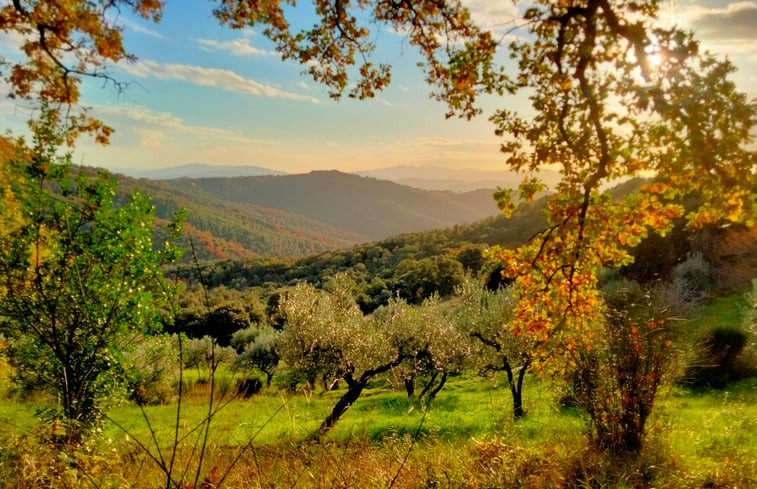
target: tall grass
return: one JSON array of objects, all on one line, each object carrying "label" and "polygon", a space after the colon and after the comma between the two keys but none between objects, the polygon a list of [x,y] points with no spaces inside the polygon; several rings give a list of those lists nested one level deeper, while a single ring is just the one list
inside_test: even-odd
[{"label": "tall grass", "polygon": [[[522,421],[512,422],[509,401],[501,379],[456,378],[431,404],[419,438],[393,487],[682,487],[752,487],[757,481],[757,383],[753,380],[743,381],[722,392],[694,393],[676,387],[662,396],[651,421],[648,445],[638,461],[614,461],[588,449],[582,418],[576,410],[557,408],[553,386],[546,380],[530,379],[526,398],[528,414]],[[329,436],[316,445],[305,440],[329,410],[338,391],[290,397],[270,389],[248,400],[233,400],[213,421],[203,477],[211,482],[226,468],[243,444],[254,441],[225,482],[226,487],[388,487],[407,453],[424,412],[417,402],[384,386],[375,386],[346,415]],[[34,442],[33,420],[23,414],[29,406],[8,401],[0,406],[3,419],[16,418],[16,424],[3,423],[0,485],[13,488],[46,487],[157,487],[161,476],[132,439],[150,440],[149,431],[137,406],[125,405],[111,411],[110,417],[129,428],[129,436],[113,426],[108,426],[96,446],[73,465],[87,470],[91,479],[70,477],[71,461],[55,461],[55,456]],[[178,465],[189,459],[196,444],[189,432],[206,415],[206,406],[198,401],[186,402],[181,427],[183,439],[180,445]],[[170,405],[145,408],[160,443],[171,445],[175,411]],[[51,467],[60,467],[55,474],[35,479],[20,475],[12,466],[38,475]]]},{"label": "tall grass", "polygon": [[[224,481],[224,487],[371,488],[530,488],[553,487],[631,488],[757,488],[757,378],[734,382],[723,391],[693,392],[680,387],[664,387],[649,420],[647,442],[639,458],[631,460],[613,459],[589,447],[581,411],[557,406],[558,384],[529,375],[524,398],[527,417],[517,422],[512,420],[511,404],[504,377],[480,378],[466,375],[452,378],[425,411],[422,405],[381,381],[373,383],[330,433],[317,443],[307,441],[342,393],[338,391],[289,394],[272,387],[246,400],[232,399],[235,373],[221,366],[215,377],[216,400],[227,403],[213,419],[198,487],[210,488],[220,482],[226,468],[237,462]],[[128,402],[111,410],[102,435],[76,453],[62,455],[44,444],[46,427],[36,423],[34,412],[55,402],[43,396],[26,400],[7,395],[0,402],[0,487],[19,489],[49,487],[165,488],[164,475],[133,440],[137,439],[154,450],[153,436],[160,448],[171,448],[174,440],[176,406],[147,406],[142,409]],[[202,424],[207,417],[210,383],[200,381],[208,374],[188,369],[184,378],[186,390],[179,422],[178,467],[187,467],[196,456]],[[740,295],[714,302],[702,310],[699,319],[686,325],[692,335],[701,328],[740,320]]]}]

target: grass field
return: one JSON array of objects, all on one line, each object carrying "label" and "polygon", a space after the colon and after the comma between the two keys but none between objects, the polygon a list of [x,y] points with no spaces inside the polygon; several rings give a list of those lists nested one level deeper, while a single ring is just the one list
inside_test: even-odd
[{"label": "grass field", "polygon": [[[556,401],[559,383],[529,375],[523,392],[527,416],[516,422],[511,418],[511,403],[504,378],[453,377],[427,409],[382,381],[372,384],[329,434],[317,441],[309,439],[342,392],[288,393],[271,387],[247,400],[229,399],[230,373],[222,370],[217,377],[216,406],[222,406],[211,419],[201,465],[199,461],[205,435],[209,385],[198,381],[196,371],[186,372],[190,389],[184,397],[177,427],[177,405],[140,407],[128,402],[110,410],[102,434],[75,454],[62,455],[43,442],[51,427],[38,424],[33,413],[50,402],[42,398],[20,400],[8,397],[0,403],[0,487],[21,488],[48,487],[167,487],[159,462],[169,465],[176,445],[172,474],[181,489],[266,487],[467,488],[547,487],[636,488],[757,488],[757,377],[732,383],[724,390],[695,392],[669,383],[662,387],[647,427],[647,442],[640,458],[622,461],[592,449],[587,442],[585,418],[578,410],[560,407]],[[689,325],[689,337],[710,326],[738,319],[738,299],[717,300]]]},{"label": "grass field", "polygon": [[[727,390],[696,393],[678,388],[664,389],[649,425],[647,450],[641,460],[609,477],[605,460],[593,460],[585,438],[583,419],[576,410],[558,408],[549,381],[527,378],[526,397],[528,416],[519,422],[511,421],[508,394],[496,379],[456,378],[437,396],[425,414],[419,403],[383,386],[374,387],[347,412],[334,431],[317,444],[305,441],[329,410],[338,392],[289,397],[271,390],[247,400],[233,400],[218,411],[211,422],[202,479],[215,466],[222,473],[243,446],[252,443],[224,483],[230,487],[290,487],[297,478],[296,487],[334,487],[335,479],[350,474],[348,487],[386,487],[418,432],[420,436],[394,487],[498,487],[496,483],[513,483],[512,488],[571,485],[568,475],[595,471],[599,485],[613,483],[628,487],[749,487],[757,482],[757,380],[751,379],[732,384]],[[137,406],[127,404],[108,413],[128,434],[109,421],[94,453],[112,453],[112,458],[99,462],[118,472],[116,487],[155,487],[162,475],[133,440],[138,440],[157,454],[148,423],[152,427],[165,458],[173,443],[176,406],[145,407],[145,416]],[[203,435],[202,422],[207,413],[201,385],[188,398],[180,416],[180,466],[186,466],[190,475],[197,469],[197,454]],[[34,431],[33,404],[8,400],[0,406],[0,435],[5,440],[32,440],[24,435]],[[632,481],[634,474],[642,469],[649,471],[642,486]],[[480,472],[481,456],[487,458],[486,478]],[[429,483],[446,471],[447,480]],[[262,463],[268,467],[264,474],[254,467]],[[5,448],[3,457],[11,457],[12,448]],[[12,484],[6,479],[6,487],[35,487]],[[249,460],[254,452],[258,462]]]}]

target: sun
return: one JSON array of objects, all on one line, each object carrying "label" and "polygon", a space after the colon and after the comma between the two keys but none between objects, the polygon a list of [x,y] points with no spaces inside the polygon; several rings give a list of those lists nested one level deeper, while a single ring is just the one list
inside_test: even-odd
[{"label": "sun", "polygon": [[647,55],[647,63],[651,69],[657,69],[662,66],[664,59],[661,53],[657,51],[653,51]]}]

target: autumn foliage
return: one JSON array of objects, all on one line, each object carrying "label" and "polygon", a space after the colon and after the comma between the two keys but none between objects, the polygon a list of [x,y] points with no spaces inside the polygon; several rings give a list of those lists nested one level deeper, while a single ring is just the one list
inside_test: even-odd
[{"label": "autumn foliage", "polygon": [[[757,212],[754,189],[757,159],[752,136],[757,117],[757,104],[739,92],[730,77],[735,68],[730,62],[703,51],[691,32],[659,23],[660,0],[535,0],[527,5],[516,39],[507,45],[476,23],[459,0],[312,0],[314,24],[301,30],[292,29],[291,14],[295,1],[214,0],[213,14],[222,24],[234,29],[260,27],[284,59],[299,61],[311,78],[327,87],[331,97],[369,98],[391,81],[391,66],[374,60],[373,28],[378,24],[404,34],[421,55],[421,65],[433,97],[449,106],[447,116],[474,117],[480,113],[479,96],[517,94],[527,97],[532,109],[527,116],[502,107],[491,116],[507,168],[524,176],[518,190],[500,189],[495,196],[504,214],[511,215],[518,202],[528,202],[547,190],[546,227],[521,246],[491,249],[490,256],[499,261],[517,302],[515,314],[506,326],[508,335],[528,338],[527,366],[555,352],[572,366],[594,361],[602,384],[587,379],[588,407],[599,437],[613,452],[638,451],[660,377],[665,340],[660,316],[644,318],[641,298],[616,306],[598,291],[598,272],[630,264],[630,251],[652,233],[667,234],[679,218],[693,228],[741,223],[753,228]],[[134,59],[123,49],[122,30],[108,15],[123,7],[158,22],[163,4],[156,0],[14,0],[0,8],[0,29],[23,37],[20,60],[0,58],[10,97],[33,101],[54,109],[45,120],[31,121],[36,130],[42,123],[63,129],[70,145],[81,132],[92,133],[99,142],[107,142],[111,129],[79,109],[81,77],[92,76],[122,86],[107,73],[108,65]],[[345,329],[327,340],[349,336],[359,362],[329,367],[359,393],[373,374],[388,371],[402,362],[402,356],[364,343],[352,332],[365,329],[360,311],[354,303],[335,322]],[[327,300],[303,286],[295,291],[303,295],[287,314],[291,324],[302,314],[300,332],[314,332],[309,311]],[[619,197],[606,190],[614,184],[641,175],[653,180],[639,190]],[[550,189],[538,177],[544,169],[558,169],[562,179]],[[13,228],[16,202],[8,197],[2,223]],[[515,68],[512,74],[499,64],[501,52],[508,53]],[[311,348],[298,360],[314,361]],[[328,344],[327,354],[341,350]],[[697,203],[686,209],[684,199]]]},{"label": "autumn foliage", "polygon": [[114,84],[119,89],[125,86],[108,75],[108,64],[128,61],[134,59],[123,47],[122,28],[112,20],[122,6],[128,7],[141,17],[159,21],[163,4],[160,0],[98,1],[64,0],[13,0],[0,8],[0,30],[13,33],[21,39],[22,59],[0,57],[1,72],[9,86],[9,97],[61,108],[54,122],[66,130],[68,145],[72,144],[80,133],[91,133],[99,143],[106,143],[113,129],[76,106],[80,101],[80,86],[82,77],[95,77]]}]

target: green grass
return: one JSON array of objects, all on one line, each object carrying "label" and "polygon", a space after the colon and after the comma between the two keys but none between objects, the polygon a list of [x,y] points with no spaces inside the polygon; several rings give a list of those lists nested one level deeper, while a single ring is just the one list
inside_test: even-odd
[{"label": "green grass", "polygon": [[24,402],[11,398],[0,401],[0,434],[5,433],[26,433],[36,425],[36,419],[34,414],[38,404],[31,402]]},{"label": "green grass", "polygon": [[661,426],[661,431],[672,453],[681,458],[682,462],[696,472],[703,473],[716,470],[726,463],[737,461],[744,461],[751,465],[751,474],[757,474],[757,379],[754,378],[731,384],[727,389],[721,391],[695,392],[678,388],[669,398],[663,398],[653,420]]},{"label": "green grass", "polygon": [[684,326],[683,339],[687,338],[696,339],[698,333],[715,327],[727,325],[737,325],[741,324],[746,302],[743,293],[737,293],[727,296],[713,299],[710,303],[700,308],[696,311],[694,319]]},{"label": "green grass", "polygon": [[[268,480],[273,488],[294,485],[301,487],[386,487],[412,445],[413,434],[422,434],[405,469],[408,487],[509,487],[559,486],[560,477],[574,476],[584,484],[599,487],[651,487],[653,481],[660,487],[750,487],[757,483],[757,377],[732,383],[725,390],[697,392],[678,387],[662,386],[648,424],[647,449],[638,462],[594,460],[587,450],[585,419],[579,410],[559,408],[555,401],[558,384],[529,374],[524,385],[525,419],[512,421],[511,400],[504,377],[483,378],[467,375],[451,378],[425,412],[422,405],[381,381],[370,385],[334,428],[316,447],[305,442],[327,415],[344,390],[291,395],[270,387],[248,400],[232,400],[213,417],[209,432],[209,449],[215,464],[248,443],[252,443],[262,459],[245,459],[239,487],[253,486],[250,480]],[[120,457],[140,457],[134,438],[154,450],[150,426],[163,452],[173,444],[176,406],[148,406],[143,410],[130,402],[110,410],[107,415],[127,431],[107,422],[103,436]],[[183,402],[179,423],[180,447],[184,454],[196,451],[202,436],[202,422],[207,414],[208,384],[196,382],[207,374],[187,370],[185,380],[190,387]],[[42,397],[29,401],[10,398],[0,401],[0,441],[17,440],[39,428],[33,412],[47,403]],[[740,321],[740,294],[711,302],[687,327],[686,340],[703,328]],[[219,391],[230,387],[234,373],[221,369],[216,382]],[[255,475],[249,472],[259,463],[266,468]],[[313,480],[298,482],[304,474]],[[128,461],[119,469],[128,472]]]},{"label": "green grass", "polygon": [[[422,420],[421,437],[413,459],[414,478],[450,477],[463,482],[478,465],[481,449],[492,446],[497,472],[512,464],[510,477],[519,480],[531,466],[562,473],[570,468],[586,445],[583,416],[576,410],[558,408],[554,399],[554,384],[529,375],[525,387],[526,418],[517,422],[512,420],[509,394],[503,379],[483,379],[465,376],[451,379],[448,386],[437,395],[425,416],[419,403],[383,385],[374,386],[344,415],[334,430],[320,442],[326,453],[301,444],[319,425],[341,392],[327,392],[289,397],[271,388],[248,400],[233,400],[215,416],[210,428],[209,449],[213,454],[230,453],[249,442],[267,453],[283,477],[293,477],[289,457],[313,457],[312,465],[344,456],[367,457],[387,471],[395,470]],[[648,424],[649,446],[658,452],[646,466],[659,466],[661,453],[670,465],[665,467],[665,480],[685,473],[685,478],[670,483],[670,487],[700,487],[710,480],[714,487],[748,487],[757,469],[757,380],[751,379],[732,384],[726,391],[694,392],[679,388],[664,388]],[[122,453],[139,453],[132,442],[135,438],[154,450],[149,429],[139,407],[129,403],[110,411],[109,415],[128,430],[129,435],[108,423],[103,438]],[[33,413],[37,405],[8,399],[0,405],[0,437],[19,437],[35,427]],[[181,449],[187,452],[199,447],[201,430],[191,433],[207,414],[207,404],[202,402],[202,386],[197,386],[185,403],[180,420]],[[163,450],[172,445],[176,406],[146,406],[145,412]],[[635,487],[631,482],[617,483],[619,487]],[[613,471],[612,463],[602,470]],[[429,464],[423,472],[418,465]]]}]

